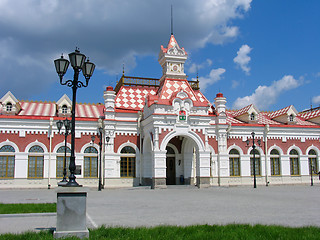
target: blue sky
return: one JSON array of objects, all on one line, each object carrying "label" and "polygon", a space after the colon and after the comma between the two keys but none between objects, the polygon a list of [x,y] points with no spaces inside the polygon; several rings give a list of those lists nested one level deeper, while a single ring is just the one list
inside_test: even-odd
[{"label": "blue sky", "polygon": [[[71,99],[71,89],[60,85],[52,61],[59,57],[62,52],[66,55],[74,50],[76,46],[95,63],[97,67],[88,87],[78,90],[77,101],[91,103],[103,102],[103,90],[109,85],[114,86],[122,73],[122,66],[124,62],[126,75],[161,78],[162,70],[157,60],[161,45],[167,45],[170,37],[170,6],[173,5],[174,19],[174,35],[180,46],[185,48],[189,55],[184,69],[190,79],[196,78],[198,68],[201,89],[212,103],[217,92],[222,92],[227,99],[228,108],[237,109],[253,103],[262,111],[273,111],[293,104],[299,112],[310,107],[311,103],[315,107],[320,105],[320,1],[316,0],[183,0],[125,0],[121,1],[91,0],[71,0],[66,2],[61,0],[0,0],[0,9],[2,13],[0,17],[0,45],[1,97],[9,90],[20,100],[57,101],[65,92]],[[65,79],[73,77],[70,68]]]}]

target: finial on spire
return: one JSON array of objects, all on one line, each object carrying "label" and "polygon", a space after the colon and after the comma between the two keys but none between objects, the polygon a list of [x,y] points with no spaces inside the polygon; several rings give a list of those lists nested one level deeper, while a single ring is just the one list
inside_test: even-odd
[{"label": "finial on spire", "polygon": [[173,7],[171,4],[171,35],[173,35]]}]

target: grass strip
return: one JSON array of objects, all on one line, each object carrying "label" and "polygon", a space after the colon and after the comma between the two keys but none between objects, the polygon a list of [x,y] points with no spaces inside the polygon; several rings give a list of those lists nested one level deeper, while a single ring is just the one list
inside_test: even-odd
[{"label": "grass strip", "polygon": [[[169,226],[161,226],[149,228],[145,227],[133,228],[123,228],[119,227],[115,228],[108,228],[103,226],[96,229],[90,229],[90,240],[99,239],[120,240],[124,239],[129,240],[135,240],[139,239],[148,240],[166,240],[170,239],[181,240],[192,240],[196,239],[207,240],[239,240],[274,240],[279,239],[283,240],[287,239],[294,240],[310,240],[319,239],[320,232],[320,228],[314,227],[310,227],[294,228],[277,226],[249,225],[234,225],[219,226],[215,225],[199,225],[183,227]],[[6,234],[0,235],[0,239],[13,240],[13,239],[18,240],[23,239],[42,240],[53,239],[52,232],[48,231],[43,231],[39,233],[28,232],[23,234]],[[73,237],[65,239],[79,239],[74,237]]]},{"label": "grass strip", "polygon": [[6,204],[0,203],[0,214],[8,214],[27,213],[39,213],[56,212],[56,203],[43,203],[35,204],[31,203],[25,204]]}]

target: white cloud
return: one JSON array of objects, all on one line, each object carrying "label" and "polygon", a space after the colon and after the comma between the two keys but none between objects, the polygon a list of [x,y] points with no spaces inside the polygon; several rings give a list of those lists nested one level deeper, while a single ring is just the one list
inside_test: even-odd
[{"label": "white cloud", "polygon": [[[221,79],[222,76],[221,75],[227,71],[223,68],[219,68],[217,69],[212,69],[208,75],[204,77],[199,77],[199,81],[200,89],[201,89],[203,93],[208,86],[213,84],[217,82]],[[196,81],[196,78],[191,79],[194,81]]]},{"label": "white cloud", "polygon": [[294,79],[294,77],[290,75],[285,75],[282,79],[273,82],[272,85],[268,86],[258,86],[258,87],[252,95],[243,97],[241,98],[237,98],[233,105],[233,108],[238,109],[239,109],[250,104],[254,104],[261,110],[266,110],[270,106],[276,102],[278,98],[283,92],[296,88],[302,84],[302,80],[298,80]]},{"label": "white cloud", "polygon": [[318,105],[319,104],[320,106],[320,95],[318,96],[316,96],[312,98],[312,103]]},{"label": "white cloud", "polygon": [[205,60],[207,61],[202,62],[204,63],[198,64],[193,63],[188,70],[189,73],[195,73],[199,70],[204,68],[209,67],[212,65],[212,60],[208,59]]},{"label": "white cloud", "polygon": [[233,60],[246,74],[250,74],[250,67],[248,65],[251,59],[252,58],[247,55],[251,52],[252,48],[251,48],[247,45],[242,45],[238,51],[237,50],[237,55]]},{"label": "white cloud", "polygon": [[232,83],[231,88],[233,89],[237,88],[240,84],[240,82],[235,80],[232,80]]},{"label": "white cloud", "polygon": [[[128,74],[136,65],[136,58],[140,56],[157,56],[161,44],[165,45],[169,39],[170,25],[170,5],[177,6],[174,10],[174,34],[180,45],[188,51],[194,50],[209,44],[222,44],[237,37],[239,33],[238,27],[232,24],[232,20],[243,17],[250,8],[251,0],[222,1],[218,0],[203,0],[200,5],[198,1],[190,0],[172,0],[168,1],[144,0],[128,0],[116,1],[94,0],[70,0],[66,1],[52,0],[12,0],[8,1],[0,0],[0,7],[1,14],[0,21],[0,71],[2,75],[0,79],[0,96],[10,90],[19,98],[27,98],[46,89],[58,80],[53,65],[53,59],[60,57],[61,52],[68,53],[74,50],[76,46],[96,64],[98,69],[111,74],[121,74],[124,61]],[[32,87],[39,83],[39,88]]]}]

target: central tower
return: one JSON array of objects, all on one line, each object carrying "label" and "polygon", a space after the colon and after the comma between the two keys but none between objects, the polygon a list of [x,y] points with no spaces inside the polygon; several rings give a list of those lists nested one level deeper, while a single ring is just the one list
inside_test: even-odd
[{"label": "central tower", "polygon": [[161,47],[158,60],[162,68],[163,75],[160,79],[160,84],[165,78],[182,79],[186,80],[186,75],[184,71],[184,64],[187,58],[187,54],[184,48],[180,48],[173,34],[172,33],[167,47],[168,48],[164,48],[162,44]]}]

